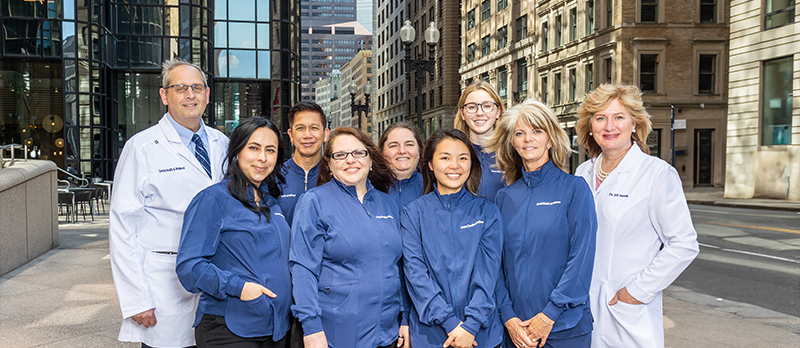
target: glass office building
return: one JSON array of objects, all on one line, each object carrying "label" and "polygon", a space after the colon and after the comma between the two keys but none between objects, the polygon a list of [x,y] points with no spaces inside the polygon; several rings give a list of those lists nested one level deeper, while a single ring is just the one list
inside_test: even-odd
[{"label": "glass office building", "polygon": [[0,7],[0,144],[27,144],[30,158],[52,159],[60,168],[73,167],[84,175],[111,179],[117,159],[126,140],[136,133],[156,123],[167,110],[159,96],[161,63],[168,58],[179,57],[197,64],[208,75],[211,98],[204,117],[207,124],[229,134],[242,118],[260,115],[269,117],[284,130],[288,127],[286,117],[288,110],[299,98],[299,38],[300,16],[297,1],[287,0],[3,0]]}]

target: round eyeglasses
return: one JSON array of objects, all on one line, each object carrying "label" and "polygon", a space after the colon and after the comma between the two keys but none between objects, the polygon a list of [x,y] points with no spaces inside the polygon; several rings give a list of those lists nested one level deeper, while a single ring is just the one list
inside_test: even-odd
[{"label": "round eyeglasses", "polygon": [[470,103],[464,104],[463,108],[467,113],[472,114],[476,114],[479,108],[485,113],[490,113],[494,112],[497,108],[497,104],[493,102],[485,102],[481,103]]}]

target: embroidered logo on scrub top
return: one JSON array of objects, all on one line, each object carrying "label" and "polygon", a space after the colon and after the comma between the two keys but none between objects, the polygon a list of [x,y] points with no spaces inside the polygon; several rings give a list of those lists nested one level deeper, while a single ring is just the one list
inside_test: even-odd
[{"label": "embroidered logo on scrub top", "polygon": [[378,215],[377,214],[376,219],[394,219],[393,216],[389,215]]},{"label": "embroidered logo on scrub top", "polygon": [[282,198],[294,197],[297,195],[293,194],[284,194],[279,197]]},{"label": "embroidered logo on scrub top", "polygon": [[549,206],[554,205],[561,204],[561,201],[554,201],[552,202],[540,202],[536,203],[536,206],[540,206],[544,205],[545,206]]},{"label": "embroidered logo on scrub top", "polygon": [[609,192],[609,197],[613,197],[628,198],[628,194],[613,193]]},{"label": "embroidered logo on scrub top", "polygon": [[185,167],[173,167],[171,168],[159,169],[158,172],[161,173],[177,171],[181,170],[185,170]]},{"label": "embroidered logo on scrub top", "polygon": [[485,222],[481,220],[479,220],[471,224],[461,226],[460,229],[470,228],[475,226],[479,224],[483,224]]},{"label": "embroidered logo on scrub top", "polygon": [[279,213],[274,213],[274,215],[283,217],[285,220],[285,216],[283,214]]}]

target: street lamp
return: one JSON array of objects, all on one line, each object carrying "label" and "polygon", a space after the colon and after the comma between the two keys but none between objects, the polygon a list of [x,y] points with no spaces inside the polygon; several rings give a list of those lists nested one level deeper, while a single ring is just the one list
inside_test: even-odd
[{"label": "street lamp", "polygon": [[[416,32],[410,20],[406,20],[403,26],[400,30],[400,38],[404,45],[405,55],[404,59],[406,66],[406,81],[410,81],[410,74],[412,70],[416,72],[417,106],[417,125],[421,134],[424,134],[422,120],[422,110],[421,103],[422,93],[421,89],[422,85],[423,72],[427,71],[430,75],[430,80],[434,80],[435,62],[435,47],[439,40],[440,33],[434,22],[430,22],[429,26],[425,31],[424,38],[429,48],[429,57],[427,60],[420,57],[416,59],[411,58],[411,50],[410,46],[415,39]],[[410,106],[407,114],[411,114]]]},{"label": "street lamp", "polygon": [[356,104],[355,101],[355,96],[358,91],[358,87],[353,82],[348,86],[348,90],[350,94],[351,98],[351,117],[354,113],[358,118],[358,129],[361,130],[361,112],[364,112],[365,116],[368,116],[370,109],[369,111],[370,96],[372,91],[372,87],[371,83],[368,79],[367,82],[363,89],[365,97],[365,103],[363,104],[360,103]]}]

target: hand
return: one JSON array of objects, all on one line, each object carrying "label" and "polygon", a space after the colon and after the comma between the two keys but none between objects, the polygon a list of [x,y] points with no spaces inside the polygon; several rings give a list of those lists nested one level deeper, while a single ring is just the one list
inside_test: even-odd
[{"label": "hand", "polygon": [[410,326],[406,325],[404,326],[400,326],[399,331],[399,335],[397,343],[397,347],[400,348],[411,348],[410,337],[409,327]]},{"label": "hand", "polygon": [[518,317],[514,317],[505,322],[505,326],[516,348],[529,347],[533,347],[536,345],[528,337],[524,327],[520,325],[521,321]]},{"label": "hand", "polygon": [[477,342],[474,341],[474,336],[467,331],[461,326],[462,322],[448,334],[448,339],[443,345],[444,348],[450,347],[459,348],[472,348],[473,346],[477,346]]},{"label": "hand", "polygon": [[275,298],[276,296],[274,293],[265,287],[259,284],[251,282],[246,282],[243,287],[240,297],[241,301],[250,301],[260,297],[262,293],[271,298]]},{"label": "hand", "polygon": [[154,314],[154,308],[148,310],[132,316],[130,318],[139,325],[143,325],[146,329],[147,328],[154,326],[157,322],[156,318]]},{"label": "hand", "polygon": [[539,347],[544,347],[546,341],[553,327],[554,321],[542,313],[540,313],[528,320],[520,323],[520,326],[526,327],[526,332],[529,339],[535,344],[531,347],[535,347],[537,342]]},{"label": "hand", "polygon": [[644,304],[639,301],[629,294],[625,286],[618,291],[615,295],[608,303],[611,306],[615,305],[619,301],[629,304],[634,305],[639,305]]},{"label": "hand", "polygon": [[324,331],[320,331],[315,333],[303,336],[304,348],[328,348],[327,340]]}]

